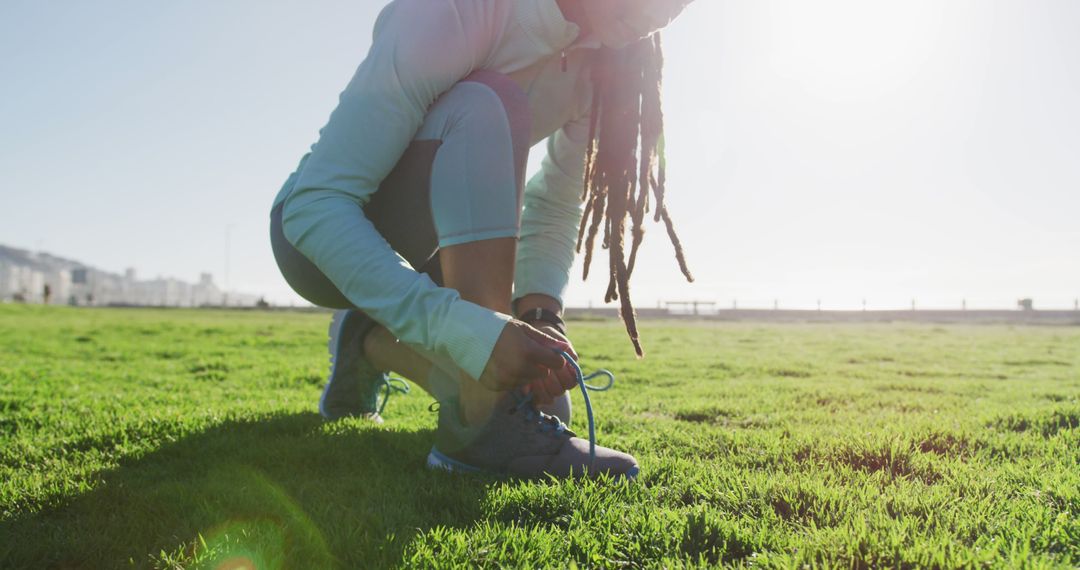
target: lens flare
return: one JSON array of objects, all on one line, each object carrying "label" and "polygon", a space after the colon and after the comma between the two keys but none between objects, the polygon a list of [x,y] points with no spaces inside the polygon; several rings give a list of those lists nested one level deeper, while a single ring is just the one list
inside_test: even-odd
[{"label": "lens flare", "polygon": [[196,566],[218,570],[278,570],[294,566],[301,561],[306,568],[333,567],[333,559],[325,539],[319,529],[293,498],[263,473],[247,466],[229,466],[214,471],[208,478],[211,482],[211,502],[222,511],[220,517],[222,522],[199,534],[194,555]]}]

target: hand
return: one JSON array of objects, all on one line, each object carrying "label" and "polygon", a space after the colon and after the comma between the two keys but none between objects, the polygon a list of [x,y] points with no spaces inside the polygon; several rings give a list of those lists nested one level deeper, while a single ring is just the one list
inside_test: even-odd
[{"label": "hand", "polygon": [[479,380],[482,385],[492,391],[504,391],[545,380],[555,371],[562,369],[567,363],[555,350],[573,351],[568,342],[554,338],[518,320],[511,320],[505,326],[498,339],[486,366]]},{"label": "hand", "polygon": [[[532,393],[536,402],[542,405],[549,404],[555,398],[577,386],[577,374],[569,363],[559,355],[563,365],[557,370],[552,370],[543,378],[530,383],[525,389],[526,393]],[[568,339],[556,328],[550,324],[538,323],[537,330],[565,344],[567,348],[564,349],[576,362],[579,358]]]}]

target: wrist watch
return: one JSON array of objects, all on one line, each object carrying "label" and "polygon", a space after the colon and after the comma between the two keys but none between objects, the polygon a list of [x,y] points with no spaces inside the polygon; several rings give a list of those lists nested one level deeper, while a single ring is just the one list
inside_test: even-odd
[{"label": "wrist watch", "polygon": [[537,308],[528,310],[519,315],[518,319],[530,324],[541,323],[552,326],[562,334],[566,336],[566,329],[565,322],[561,319],[557,313],[540,307],[535,307]]}]

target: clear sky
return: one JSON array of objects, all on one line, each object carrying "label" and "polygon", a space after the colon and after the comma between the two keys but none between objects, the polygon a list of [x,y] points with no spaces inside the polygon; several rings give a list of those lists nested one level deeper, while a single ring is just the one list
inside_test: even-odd
[{"label": "clear sky", "polygon": [[[1080,110],[1080,3],[1073,0],[816,0],[697,0],[667,32],[666,109],[668,125],[669,201],[698,282],[682,283],[661,227],[651,226],[631,291],[640,307],[661,300],[697,299],[771,307],[775,298],[785,307],[855,308],[866,298],[871,308],[930,306],[1012,307],[1019,296],[1033,296],[1038,307],[1070,307],[1080,294]],[[194,281],[202,270],[224,278],[226,234],[230,234],[230,286],[284,303],[297,299],[277,273],[266,233],[271,199],[324,122],[367,47],[381,0],[294,2],[188,0],[184,2],[3,0],[0,14],[0,243],[61,254],[116,272],[132,265],[144,276],[168,275]],[[600,305],[606,282],[574,280],[567,303]],[[537,147],[529,161],[534,171],[544,150]]]}]

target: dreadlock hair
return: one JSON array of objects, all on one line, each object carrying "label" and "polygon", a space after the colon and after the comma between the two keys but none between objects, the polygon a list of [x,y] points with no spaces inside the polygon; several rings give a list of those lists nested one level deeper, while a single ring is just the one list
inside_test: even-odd
[{"label": "dreadlock hair", "polygon": [[[645,232],[643,223],[647,213],[654,210],[654,221],[663,221],[674,250],[676,260],[683,275],[692,283],[693,278],[687,266],[683,250],[665,203],[666,160],[664,155],[663,118],[661,99],[663,57],[660,34],[656,34],[621,49],[601,48],[592,65],[593,94],[585,168],[583,197],[585,210],[579,229],[577,251],[585,247],[584,278],[588,277],[596,238],[603,223],[602,247],[609,252],[609,283],[604,302],[621,300],[620,314],[638,357],[644,356],[637,328],[636,315],[630,298],[629,281],[635,267],[637,253]],[[629,257],[626,252],[627,217],[631,221]]]}]

